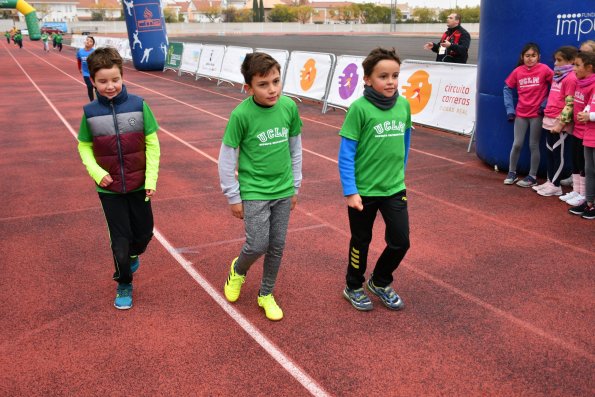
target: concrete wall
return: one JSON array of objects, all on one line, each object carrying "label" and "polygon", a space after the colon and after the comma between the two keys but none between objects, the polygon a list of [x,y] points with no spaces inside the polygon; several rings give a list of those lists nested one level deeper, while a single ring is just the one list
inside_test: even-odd
[{"label": "concrete wall", "polygon": [[[391,33],[390,24],[311,24],[289,23],[268,23],[168,23],[166,27],[169,36],[199,34],[213,34],[217,35],[236,34],[284,33],[318,33],[322,34],[329,33]],[[124,21],[88,21],[84,22],[68,22],[69,33],[79,33],[87,31],[100,34],[117,33],[126,34],[126,26]],[[442,22],[434,24],[395,24],[396,33],[406,34],[443,33],[446,27]],[[477,36],[479,32],[479,23],[462,25],[473,35]],[[0,31],[9,30],[13,25],[12,20],[0,20]],[[22,29],[26,29],[25,22],[15,24]]]}]

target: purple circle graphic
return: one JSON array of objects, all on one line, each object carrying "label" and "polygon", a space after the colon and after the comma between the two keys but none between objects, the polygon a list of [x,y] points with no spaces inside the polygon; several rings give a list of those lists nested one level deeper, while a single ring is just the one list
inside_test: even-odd
[{"label": "purple circle graphic", "polygon": [[354,92],[358,82],[357,65],[353,63],[351,63],[343,69],[343,74],[339,76],[339,94],[342,99],[346,99],[350,97]]}]

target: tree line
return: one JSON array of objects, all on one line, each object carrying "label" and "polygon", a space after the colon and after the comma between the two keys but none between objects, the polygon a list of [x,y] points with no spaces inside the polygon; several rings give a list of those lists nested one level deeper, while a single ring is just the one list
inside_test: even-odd
[{"label": "tree line", "polygon": [[[291,22],[310,23],[315,16],[319,13],[308,0],[296,0],[293,5],[278,4],[265,15],[263,0],[253,0],[252,9],[237,9],[233,7],[222,8],[214,6],[199,10],[210,22]],[[391,11],[390,7],[369,3],[354,3],[349,5],[332,7],[327,12],[327,22],[342,23],[381,24],[391,24]],[[425,7],[418,7],[413,9],[410,18],[404,20],[400,9],[395,8],[395,23],[428,23],[445,22],[448,15],[454,12],[461,15],[463,23],[479,23],[480,11],[480,6],[475,7],[455,8],[445,9],[436,14],[435,10]],[[112,19],[107,16],[107,7],[101,1],[91,6],[91,19],[95,21],[108,20]],[[183,14],[176,14],[173,9],[164,8],[164,18],[167,23],[184,22]],[[11,10],[4,10],[0,18],[11,18]],[[42,4],[40,11],[42,15],[49,12]],[[314,23],[323,23],[323,21],[314,21]],[[119,19],[124,20],[123,13]]]}]

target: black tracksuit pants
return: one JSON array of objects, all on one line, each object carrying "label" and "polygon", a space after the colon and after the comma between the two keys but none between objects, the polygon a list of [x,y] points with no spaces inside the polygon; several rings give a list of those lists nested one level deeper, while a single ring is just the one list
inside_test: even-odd
[{"label": "black tracksuit pants", "polygon": [[145,250],[153,235],[153,228],[154,224],[151,205],[151,201],[145,201],[145,189],[124,194],[98,193],[103,208],[109,231],[115,268],[113,277],[119,284],[132,283],[132,276],[130,268],[130,257],[142,254]]},{"label": "black tracksuit pants", "polygon": [[373,283],[379,287],[385,287],[393,282],[393,273],[399,265],[410,247],[409,232],[409,225],[406,196],[406,192],[402,191],[388,197],[362,197],[364,208],[361,212],[348,206],[348,212],[351,234],[346,281],[348,287],[352,289],[360,289],[365,280],[365,276],[369,246],[371,242],[373,227],[377,212],[380,211],[386,225],[385,234],[386,247],[380,256],[373,271]]}]

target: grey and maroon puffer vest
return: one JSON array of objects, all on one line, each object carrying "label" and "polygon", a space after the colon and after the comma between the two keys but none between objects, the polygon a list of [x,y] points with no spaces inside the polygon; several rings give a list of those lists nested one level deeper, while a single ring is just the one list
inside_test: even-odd
[{"label": "grey and maroon puffer vest", "polygon": [[124,85],[120,94],[110,100],[98,94],[96,100],[84,106],[84,112],[93,141],[93,153],[98,164],[109,173],[114,182],[104,189],[119,193],[127,193],[138,189],[144,186],[146,165],[143,108],[143,99],[135,95],[128,94]]}]

